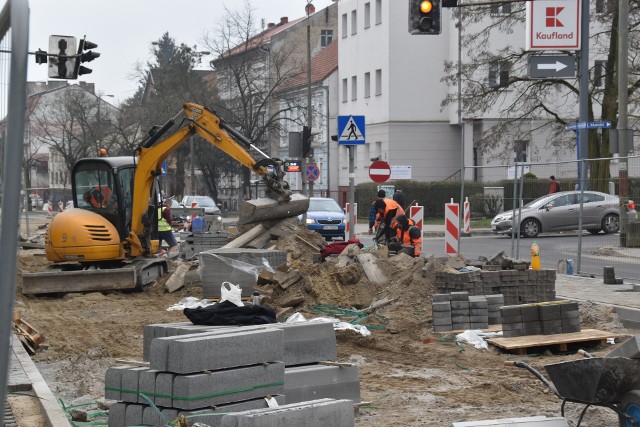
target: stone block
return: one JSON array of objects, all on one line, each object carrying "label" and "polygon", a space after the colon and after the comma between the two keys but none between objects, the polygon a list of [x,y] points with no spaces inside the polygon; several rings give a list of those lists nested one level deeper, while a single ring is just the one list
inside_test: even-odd
[{"label": "stone block", "polygon": [[500,313],[502,317],[519,316],[521,313],[521,306],[517,305],[510,305],[508,306],[504,306],[500,307]]},{"label": "stone block", "polygon": [[[155,403],[155,386],[157,375],[161,372],[159,371],[150,369],[141,372],[139,378],[138,391],[146,396],[151,402]],[[143,404],[148,404],[147,400],[146,400],[141,396],[139,396],[138,401]]]},{"label": "stone block", "polygon": [[[122,391],[120,400],[127,402],[133,403],[137,403],[139,397],[137,393],[139,385],[139,378],[141,373],[150,369],[143,367],[133,367],[128,369],[122,370],[121,386],[122,390],[126,390],[137,391],[135,392],[128,392]],[[142,416],[140,413],[140,417]]]},{"label": "stone block", "polygon": [[433,294],[432,297],[432,301],[433,303],[440,302],[448,302],[452,299],[451,298],[450,294],[446,293],[442,294]]},{"label": "stone block", "polygon": [[441,318],[435,317],[432,320],[434,326],[451,326],[452,323],[450,315],[448,318],[444,317],[439,317]]},{"label": "stone block", "polygon": [[[213,427],[219,427],[221,423],[223,414],[230,413],[240,412],[257,409],[268,409],[267,399],[263,398],[258,398],[245,401],[232,403],[223,405],[219,405],[206,409],[190,411],[181,411],[175,416],[184,415],[187,419]],[[285,395],[272,395],[271,397],[276,401],[279,406],[285,405]],[[152,424],[153,425],[159,425],[162,423]]]},{"label": "stone block", "polygon": [[467,301],[451,301],[450,303],[452,312],[453,311],[458,310],[464,310],[468,311],[470,307],[470,303]]},{"label": "stone block", "polygon": [[472,323],[488,323],[488,316],[486,315],[482,316],[469,316],[469,321]]},{"label": "stone block", "polygon": [[435,325],[433,326],[434,332],[448,332],[453,330],[452,326],[453,325],[449,323],[448,325]]},{"label": "stone block", "polygon": [[432,312],[451,312],[451,306],[449,302],[436,302],[432,303]]},{"label": "stone block", "polygon": [[452,323],[452,330],[466,330],[470,329],[470,322],[467,322],[463,323]]},{"label": "stone block", "polygon": [[121,366],[112,367],[108,368],[105,374],[105,398],[107,399],[121,401],[121,393],[122,385],[121,381],[122,377],[122,372],[129,369],[134,368],[134,366],[125,365]]},{"label": "stone block", "polygon": [[340,399],[348,399],[356,403],[361,402],[360,393],[360,385],[358,369],[357,365],[343,366],[310,365],[290,368],[286,368],[284,376],[284,393],[286,397],[286,402],[291,403],[295,403],[325,398]]},{"label": "stone block", "polygon": [[451,320],[452,324],[461,323],[470,323],[470,317],[467,315],[458,315],[456,316],[452,315]]},{"label": "stone block", "polygon": [[299,322],[297,323],[279,323],[268,325],[277,328],[282,329],[283,333],[284,355],[284,361],[286,366],[291,366],[305,364],[315,363],[323,361],[334,361],[337,357],[337,352],[336,335],[332,323],[324,322]]},{"label": "stone block", "polygon": [[171,396],[173,396],[173,382],[176,374],[170,373],[159,373],[156,377],[155,391],[156,395],[154,400],[156,406],[166,407],[168,408],[172,406],[172,401]]},{"label": "stone block", "polygon": [[117,402],[110,406],[108,413],[108,427],[121,427],[125,426],[126,414],[126,409],[128,404],[120,402]]},{"label": "stone block", "polygon": [[170,408],[159,409],[161,414],[158,413],[157,410],[150,406],[145,406],[143,410],[142,424],[152,426],[160,426],[165,423],[165,419],[170,421],[175,420],[178,416],[178,410]]},{"label": "stone block", "polygon": [[451,297],[451,301],[467,301],[469,300],[469,296],[467,292],[452,292],[450,293]]},{"label": "stone block", "polygon": [[624,357],[634,359],[640,359],[640,333],[630,338],[608,353],[603,357]]},{"label": "stone block", "polygon": [[126,406],[125,417],[125,426],[136,426],[142,424],[143,409],[143,405],[134,404],[130,404]]}]

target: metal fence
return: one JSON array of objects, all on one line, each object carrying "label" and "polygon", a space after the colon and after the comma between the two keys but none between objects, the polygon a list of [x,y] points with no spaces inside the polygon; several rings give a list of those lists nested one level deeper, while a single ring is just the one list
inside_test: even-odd
[{"label": "metal fence", "polygon": [[[0,405],[4,405],[7,389],[12,314],[15,296],[17,245],[17,232],[19,225],[19,215],[21,180],[21,169],[23,154],[25,113],[26,105],[26,84],[28,49],[29,9],[27,0],[8,0],[0,12],[0,61],[3,65],[0,69],[0,112],[2,112],[2,134],[0,141],[0,151],[2,158],[1,182],[0,223],[0,284]],[[4,424],[0,416],[0,425]]]},{"label": "metal fence", "polygon": [[[630,224],[637,222],[637,214],[626,205],[620,206],[619,157],[576,161],[516,164],[505,166],[467,168],[477,180],[493,183],[480,194],[462,195],[470,200],[472,216],[490,218],[501,212],[513,211],[512,223],[519,224],[520,233],[513,233],[503,228],[504,234],[497,234],[501,226],[492,223],[493,234],[479,237],[483,244],[462,236],[460,243],[460,253],[467,258],[474,259],[478,256],[489,256],[501,251],[514,258],[529,259],[532,242],[536,242],[540,248],[544,268],[574,269],[573,273],[601,277],[605,266],[614,267],[617,277],[640,280],[640,267],[637,262],[640,257],[640,247],[632,247],[640,237],[632,238],[638,231],[633,225],[629,226],[630,233],[623,236],[617,231],[621,222],[620,215],[626,215]],[[626,158],[628,166],[628,198],[640,202],[640,155]],[[545,202],[532,209],[525,208],[530,203],[548,194],[552,175],[559,182],[561,191],[573,191],[549,203]],[[530,225],[539,228],[540,234],[531,237]],[[591,196],[593,191],[605,193],[615,197]],[[581,175],[585,175],[584,186],[579,185]],[[615,205],[612,213],[611,204]]]}]

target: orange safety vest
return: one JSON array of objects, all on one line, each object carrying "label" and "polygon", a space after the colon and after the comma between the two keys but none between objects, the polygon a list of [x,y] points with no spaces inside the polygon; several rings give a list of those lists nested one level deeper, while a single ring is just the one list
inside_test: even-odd
[{"label": "orange safety vest", "polygon": [[389,212],[395,209],[396,210],[395,215],[396,216],[400,215],[404,215],[405,213],[404,209],[395,201],[391,199],[386,199],[384,200],[385,204],[385,208],[384,212],[382,216],[383,220],[385,220]]},{"label": "orange safety vest", "polygon": [[90,191],[90,198],[89,203],[95,208],[105,208],[110,200],[113,192],[109,187],[103,186],[97,186]]},{"label": "orange safety vest", "polygon": [[396,236],[403,245],[414,246],[414,257],[418,257],[421,253],[422,243],[422,235],[417,239],[412,239],[410,236],[409,230],[411,227],[415,227],[415,221],[407,217],[409,226],[407,230],[403,230],[402,226],[394,220],[394,223],[392,223],[392,227],[396,230]]}]

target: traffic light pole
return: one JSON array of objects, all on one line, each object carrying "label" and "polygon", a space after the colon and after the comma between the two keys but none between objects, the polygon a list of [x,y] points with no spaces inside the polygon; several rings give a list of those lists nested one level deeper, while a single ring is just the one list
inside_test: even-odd
[{"label": "traffic light pole", "polygon": [[354,183],[355,179],[355,165],[354,156],[355,145],[347,145],[349,156],[349,207],[350,205],[349,214],[349,222],[350,226],[349,235],[349,239],[354,239],[355,235],[355,187]]}]

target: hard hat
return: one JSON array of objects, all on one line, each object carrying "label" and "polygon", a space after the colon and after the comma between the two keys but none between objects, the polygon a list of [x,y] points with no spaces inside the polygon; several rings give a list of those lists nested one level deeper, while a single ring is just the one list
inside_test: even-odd
[{"label": "hard hat", "polygon": [[105,148],[101,148],[99,151],[99,156],[104,157],[102,156],[107,156],[107,150]]}]

